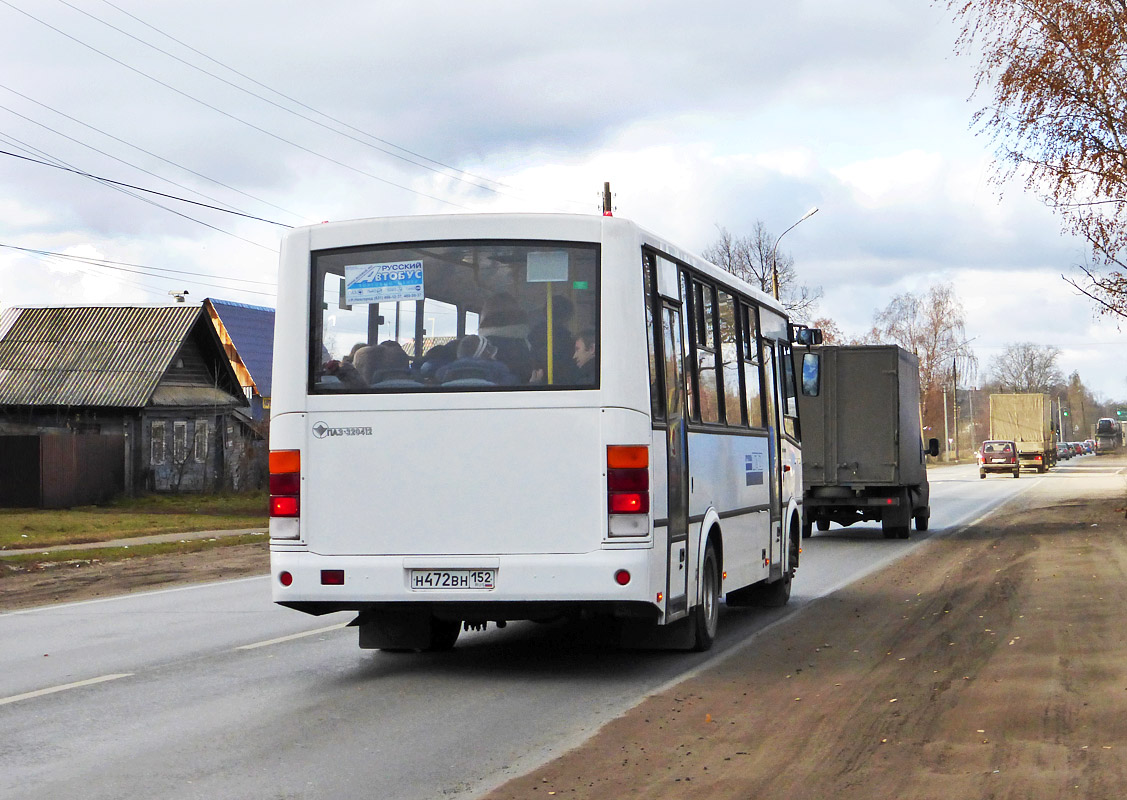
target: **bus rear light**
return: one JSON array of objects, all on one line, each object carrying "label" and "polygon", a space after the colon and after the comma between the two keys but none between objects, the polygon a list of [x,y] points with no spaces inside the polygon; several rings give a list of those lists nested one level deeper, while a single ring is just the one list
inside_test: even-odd
[{"label": "bus rear light", "polygon": [[608,468],[607,482],[609,491],[642,492],[648,492],[649,486],[649,474],[648,469],[622,469]]},{"label": "bus rear light", "polygon": [[345,581],[344,576],[344,570],[338,569],[326,569],[321,571],[321,585],[332,585],[339,586],[344,585]]},{"label": "bus rear light", "polygon": [[[608,534],[612,536],[644,536],[649,534],[648,516],[650,509],[649,448],[644,446],[609,445],[607,449],[607,486]],[[647,515],[646,525],[630,521],[629,515]]]},{"label": "bus rear light", "polygon": [[620,569],[615,574],[615,580],[618,585],[625,586],[630,583],[631,577],[630,572],[624,569]]},{"label": "bus rear light", "polygon": [[300,516],[300,504],[299,500],[301,480],[300,469],[300,450],[276,450],[269,452],[269,479],[270,501],[269,512],[271,517],[294,518]]},{"label": "bus rear light", "polygon": [[284,571],[279,574],[279,580],[282,585],[288,587],[293,583],[293,578],[292,574],[287,571]]},{"label": "bus rear light", "polygon": [[647,446],[616,446],[612,445],[607,447],[607,467],[614,469],[648,469],[649,463],[649,450]]},{"label": "bus rear light", "polygon": [[300,450],[276,450],[269,452],[269,470],[271,474],[284,473],[300,473]]},{"label": "bus rear light", "polygon": [[649,514],[649,493],[631,492],[632,493],[612,492],[608,494],[608,510],[610,514]]},{"label": "bus rear light", "polygon": [[300,510],[299,498],[296,496],[270,496],[270,517],[298,517]]},{"label": "bus rear light", "polygon": [[271,474],[269,477],[269,491],[271,495],[298,495],[300,491],[300,473],[285,473],[283,474]]}]

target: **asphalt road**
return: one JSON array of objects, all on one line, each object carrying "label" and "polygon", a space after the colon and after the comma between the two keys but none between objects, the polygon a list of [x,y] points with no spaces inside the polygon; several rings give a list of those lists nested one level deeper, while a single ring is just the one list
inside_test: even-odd
[{"label": "asphalt road", "polygon": [[780,610],[724,609],[717,646],[707,654],[617,652],[589,628],[525,623],[464,635],[452,653],[406,655],[358,650],[355,630],[341,628],[351,615],[313,618],[269,604],[267,578],[254,578],[1,614],[0,626],[0,798],[395,798],[404,800],[473,795],[573,746],[644,696],[741,646],[754,646],[753,635],[817,598],[885,565],[928,538],[953,531],[1045,480],[1067,480],[1095,456],[1068,461],[1049,475],[979,480],[974,466],[943,467],[931,471],[933,516],[930,531],[905,541],[883,539],[878,526],[834,527],[807,540],[789,607]]}]

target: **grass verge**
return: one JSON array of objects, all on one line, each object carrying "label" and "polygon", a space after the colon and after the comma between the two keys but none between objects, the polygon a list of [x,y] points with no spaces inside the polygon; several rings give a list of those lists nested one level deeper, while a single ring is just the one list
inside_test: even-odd
[{"label": "grass verge", "polygon": [[186,554],[210,549],[260,543],[265,547],[269,538],[265,533],[253,533],[216,538],[202,539],[78,550],[60,550],[48,552],[18,551],[0,552],[0,564],[9,568],[0,571],[0,577],[13,572],[28,572],[64,563],[77,562],[93,563],[124,560],[139,557],[170,554]]},{"label": "grass verge", "polygon": [[0,551],[31,550],[48,546],[97,542],[163,533],[177,533],[204,530],[231,530],[267,526],[267,494],[260,492],[252,494],[226,495],[158,495],[121,499],[107,505],[57,510],[23,509],[0,509]]}]

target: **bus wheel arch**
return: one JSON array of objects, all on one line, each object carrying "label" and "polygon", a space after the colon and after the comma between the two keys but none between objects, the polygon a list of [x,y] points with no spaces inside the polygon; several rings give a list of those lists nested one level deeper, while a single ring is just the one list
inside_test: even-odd
[{"label": "bus wheel arch", "polygon": [[714,642],[718,628],[719,612],[723,576],[720,537],[717,528],[713,527],[704,539],[704,551],[700,561],[698,582],[699,590],[699,600],[690,613],[693,625],[693,640],[692,649],[698,652],[709,650]]}]

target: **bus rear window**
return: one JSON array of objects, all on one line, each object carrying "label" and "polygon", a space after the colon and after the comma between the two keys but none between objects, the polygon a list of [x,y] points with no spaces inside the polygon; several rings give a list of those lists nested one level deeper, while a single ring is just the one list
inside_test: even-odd
[{"label": "bus rear window", "polygon": [[598,332],[599,247],[595,244],[520,242],[421,243],[314,252],[312,260],[314,294],[310,318],[310,389],[311,393],[508,390],[598,388],[601,345]]}]

